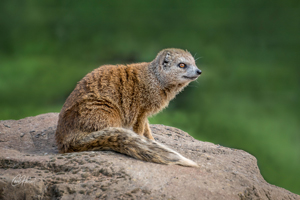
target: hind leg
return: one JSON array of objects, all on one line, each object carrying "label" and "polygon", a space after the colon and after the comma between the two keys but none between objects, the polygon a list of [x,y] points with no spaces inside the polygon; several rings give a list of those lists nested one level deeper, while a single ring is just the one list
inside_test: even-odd
[{"label": "hind leg", "polygon": [[86,132],[91,132],[98,131],[104,129],[108,127],[122,127],[122,123],[121,118],[118,112],[115,110],[104,105],[96,106],[89,106],[87,105],[81,110],[80,115],[78,118],[79,125],[80,130]]},{"label": "hind leg", "polygon": [[[81,120],[78,122],[79,126],[78,130],[72,132],[76,134],[76,136],[74,135],[73,139],[68,148],[68,152],[76,151],[99,150],[111,150],[106,144],[107,136],[98,136],[95,138],[95,133],[103,131],[110,127],[122,127],[122,124],[120,118],[112,112],[107,112],[100,109],[95,109],[90,111],[86,114],[83,112],[79,118]],[[110,137],[111,141],[114,137]]]}]

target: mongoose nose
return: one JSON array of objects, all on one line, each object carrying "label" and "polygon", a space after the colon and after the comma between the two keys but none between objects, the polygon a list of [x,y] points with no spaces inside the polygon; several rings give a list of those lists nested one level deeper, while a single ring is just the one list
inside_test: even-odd
[{"label": "mongoose nose", "polygon": [[199,76],[202,72],[201,70],[197,69],[196,72]]}]

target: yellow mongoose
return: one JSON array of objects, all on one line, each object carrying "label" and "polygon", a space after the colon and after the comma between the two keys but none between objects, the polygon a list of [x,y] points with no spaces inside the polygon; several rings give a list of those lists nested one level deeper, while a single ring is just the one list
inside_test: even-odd
[{"label": "yellow mongoose", "polygon": [[196,66],[194,58],[189,52],[179,49],[165,49],[158,53],[157,57],[152,62],[146,63],[140,63],[124,65],[105,65],[98,68],[85,76],[77,85],[66,101],[60,113],[56,133],[56,140],[61,153],[92,150],[112,150],[146,161],[165,164],[176,164],[184,166],[198,166],[196,163],[184,157],[178,153],[165,146],[154,141],[148,122],[147,117],[157,113],[168,105],[169,101],[173,99],[180,91],[192,81],[197,79],[201,72]]}]

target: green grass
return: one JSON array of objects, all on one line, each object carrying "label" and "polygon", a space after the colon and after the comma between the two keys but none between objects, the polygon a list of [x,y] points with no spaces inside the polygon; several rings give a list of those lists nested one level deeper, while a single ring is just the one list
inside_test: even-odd
[{"label": "green grass", "polygon": [[73,89],[78,81],[82,78],[83,74],[87,73],[97,66],[95,66],[80,61],[72,62],[58,58],[58,60],[50,56],[27,56],[25,57],[14,57],[3,59],[1,63],[0,74],[0,91],[1,95],[0,104],[1,113],[0,115],[2,119],[17,119],[25,117],[29,115],[34,115],[46,112],[59,112],[62,105],[62,103]]}]

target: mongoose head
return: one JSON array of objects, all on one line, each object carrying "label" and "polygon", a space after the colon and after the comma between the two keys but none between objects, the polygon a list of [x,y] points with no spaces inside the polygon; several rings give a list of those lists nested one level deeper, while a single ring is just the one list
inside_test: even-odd
[{"label": "mongoose head", "polygon": [[197,68],[195,61],[192,55],[187,51],[179,49],[175,49],[165,49],[158,53],[157,57],[151,62],[152,66],[156,68],[156,75],[161,84],[166,87],[170,85],[180,85],[184,86],[193,81],[197,79],[200,75],[202,73],[200,69]]}]

